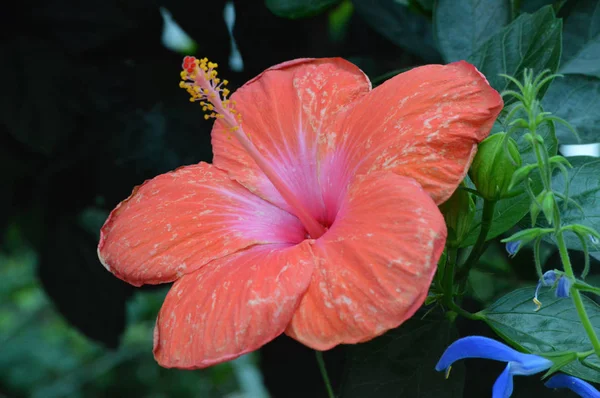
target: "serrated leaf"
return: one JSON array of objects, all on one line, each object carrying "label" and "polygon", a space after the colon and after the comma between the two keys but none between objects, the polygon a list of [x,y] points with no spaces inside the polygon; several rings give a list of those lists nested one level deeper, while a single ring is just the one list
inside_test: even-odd
[{"label": "serrated leaf", "polygon": [[494,34],[503,28],[510,20],[510,9],[509,0],[498,0],[491,2],[484,2],[477,0],[439,0],[434,11],[434,21],[435,35],[442,54],[446,62],[452,62],[468,58],[483,43]]},{"label": "serrated leaf", "polygon": [[[571,299],[567,298],[557,298],[550,288],[542,292],[538,297],[542,304],[540,311],[535,311],[536,307],[532,300],[535,293],[535,287],[528,287],[515,290],[499,299],[482,313],[485,322],[507,342],[523,351],[539,355],[551,353],[582,352],[591,350],[592,346],[582,325]],[[578,362],[572,362],[561,370],[567,373],[594,382],[600,382],[600,373],[589,368]],[[589,318],[598,334],[600,334],[600,306],[584,295],[583,299]],[[584,361],[597,362],[597,357],[593,354]]]},{"label": "serrated leaf", "polygon": [[[558,70],[561,51],[561,34],[562,24],[561,20],[556,18],[551,5],[542,8],[533,14],[524,14],[520,16],[510,24],[498,32],[484,43],[469,57],[468,61],[472,63],[486,76],[492,87],[499,91],[515,86],[498,74],[506,74],[521,79],[525,68],[533,69],[535,75],[547,69],[554,73]],[[515,100],[506,98],[507,103]],[[541,91],[539,97],[544,96]]]},{"label": "serrated leaf", "polygon": [[571,11],[565,23],[563,35],[563,51],[560,72],[564,74],[582,74],[591,76],[600,77],[600,2],[589,0],[582,0],[577,2],[575,6]]},{"label": "serrated leaf", "polygon": [[381,397],[408,397],[435,398],[462,397],[464,378],[464,369],[462,364],[453,367],[449,379],[445,380],[444,373],[436,372],[434,368],[442,353],[458,336],[455,326],[446,319],[431,314],[422,320],[416,315],[399,327],[369,342],[348,347],[348,355],[345,380],[342,389],[341,396],[345,398],[376,396]]},{"label": "serrated leaf", "polygon": [[278,16],[293,19],[307,17],[318,14],[330,7],[340,2],[342,0],[265,0],[266,7],[273,13]]},{"label": "serrated leaf", "polygon": [[560,117],[571,124],[579,134],[581,141],[579,142],[576,137],[566,126],[557,123],[556,128],[557,136],[561,144],[583,144],[600,142],[600,79],[593,77],[581,75],[565,75],[554,79],[542,101],[542,105],[545,111],[551,112]]}]

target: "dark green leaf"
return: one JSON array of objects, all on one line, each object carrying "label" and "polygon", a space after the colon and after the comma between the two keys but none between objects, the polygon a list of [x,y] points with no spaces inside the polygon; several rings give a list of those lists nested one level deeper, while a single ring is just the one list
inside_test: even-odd
[{"label": "dark green leaf", "polygon": [[346,375],[341,396],[345,398],[376,396],[377,397],[412,397],[429,398],[462,397],[464,378],[464,370],[461,365],[453,366],[449,379],[446,380],[443,373],[436,372],[434,368],[445,348],[458,337],[455,326],[447,320],[431,315],[421,319],[416,315],[401,326],[367,343],[349,346]]},{"label": "dark green leaf", "polygon": [[569,15],[565,23],[563,35],[563,51],[560,72],[566,74],[583,74],[598,77],[600,77],[600,2],[595,0],[582,0],[577,2],[575,6]]},{"label": "dark green leaf", "polygon": [[[569,197],[577,202],[583,208],[583,214],[576,206],[570,205],[566,211],[561,203],[561,219],[563,225],[574,224],[581,224],[595,229],[600,232],[600,159],[593,157],[577,157],[567,158],[574,168],[568,169],[569,179]],[[582,250],[581,243],[579,239],[573,234],[567,233],[565,236],[567,247],[571,249]],[[564,192],[565,188],[565,184],[563,175],[559,173],[554,176],[552,181],[554,189],[559,192]],[[593,245],[591,241],[587,241],[591,251],[598,251],[598,246]]]},{"label": "dark green leaf", "polygon": [[[494,210],[494,220],[491,228],[486,238],[491,239],[499,235],[514,226],[528,213],[531,201],[529,196],[525,191],[516,196],[498,201]],[[539,127],[538,132],[543,137],[549,156],[553,156],[557,154],[558,144],[555,134],[554,124],[550,122],[546,122]],[[516,132],[512,137],[517,141],[523,164],[531,164],[537,162],[533,149],[528,141],[523,138],[525,131],[521,130]],[[474,221],[472,226],[472,230],[467,239],[460,245],[464,247],[474,244],[478,235],[481,221],[482,211],[482,202],[480,199],[477,203],[477,210]],[[506,126],[502,126],[501,122],[497,121],[493,129],[493,133],[505,130]],[[540,180],[534,180],[533,188],[535,192],[541,191],[542,186]]]},{"label": "dark green leaf", "polygon": [[[567,298],[557,298],[550,288],[546,288],[538,297],[542,304],[541,310],[535,312],[536,306],[532,300],[535,293],[535,288],[529,287],[516,290],[502,297],[483,312],[485,322],[505,340],[514,346],[524,351],[535,354],[561,353],[570,351],[579,352],[590,351],[592,347],[571,300]],[[561,369],[570,374],[594,382],[600,382],[600,373],[590,369],[578,362],[574,362]],[[583,297],[584,303],[589,317],[597,333],[600,333],[600,306],[590,299]],[[598,358],[594,355],[585,359],[595,363]]]},{"label": "dark green leaf", "polygon": [[565,126],[561,124],[556,124],[557,136],[561,144],[583,144],[600,142],[600,79],[581,75],[567,75],[554,79],[543,100],[542,104],[545,111],[551,112],[569,122],[579,134],[581,141],[579,142],[574,134]]},{"label": "dark green leaf", "polygon": [[442,54],[447,62],[451,62],[466,59],[483,43],[510,22],[510,9],[509,0],[498,0],[491,2],[485,2],[477,0],[438,0],[434,15],[434,23],[436,38]]},{"label": "dark green leaf", "polygon": [[[561,32],[562,24],[561,20],[556,18],[552,6],[547,6],[532,14],[523,14],[488,40],[471,55],[468,60],[476,66],[487,78],[492,86],[499,91],[503,91],[509,87],[509,82],[498,74],[506,74],[521,79],[525,68],[533,69],[535,75],[547,69],[555,73],[559,65],[561,50]],[[510,86],[514,86],[511,82]]]},{"label": "dark green leaf", "polygon": [[442,59],[436,48],[433,38],[432,25],[426,18],[411,11],[407,6],[396,0],[381,0],[377,1],[367,0],[353,0],[353,3],[359,15],[375,30],[395,44],[422,58],[427,62],[438,62]]},{"label": "dark green leaf", "polygon": [[40,279],[47,294],[57,308],[69,322],[87,336],[110,347],[117,347],[122,332],[125,326],[125,308],[126,300],[134,289],[113,276],[100,266],[96,252],[97,238],[64,215],[59,221],[52,223],[44,242],[46,246],[42,249],[38,271]]},{"label": "dark green leaf", "polygon": [[515,3],[520,3],[520,12],[532,13],[536,11],[544,6],[548,5],[552,5],[554,2],[554,0],[530,0],[520,1],[510,0]]},{"label": "dark green leaf", "polygon": [[277,16],[294,19],[315,15],[340,2],[340,0],[265,0],[266,7]]}]

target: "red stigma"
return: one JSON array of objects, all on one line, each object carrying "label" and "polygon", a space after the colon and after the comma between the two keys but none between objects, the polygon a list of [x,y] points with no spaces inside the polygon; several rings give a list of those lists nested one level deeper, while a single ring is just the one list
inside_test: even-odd
[{"label": "red stigma", "polygon": [[196,58],[192,56],[186,56],[185,58],[184,56],[183,69],[185,70],[189,73],[192,73],[195,69],[196,65],[195,60],[196,62]]}]

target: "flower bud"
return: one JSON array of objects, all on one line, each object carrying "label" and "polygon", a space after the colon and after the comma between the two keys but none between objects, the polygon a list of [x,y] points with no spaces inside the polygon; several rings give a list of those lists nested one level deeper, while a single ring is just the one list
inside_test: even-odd
[{"label": "flower bud", "polygon": [[[521,157],[516,142],[511,138],[506,136],[506,133],[501,132],[488,137],[479,146],[477,154],[474,159],[469,174],[471,179],[483,197],[488,200],[499,200],[510,196],[508,193],[511,180],[514,173],[521,165]],[[504,140],[509,140],[505,144]]]},{"label": "flower bud", "polygon": [[447,245],[450,247],[458,247],[461,242],[468,236],[475,213],[476,209],[475,204],[469,192],[464,190],[459,187],[449,199],[439,207],[444,217],[448,231]]}]

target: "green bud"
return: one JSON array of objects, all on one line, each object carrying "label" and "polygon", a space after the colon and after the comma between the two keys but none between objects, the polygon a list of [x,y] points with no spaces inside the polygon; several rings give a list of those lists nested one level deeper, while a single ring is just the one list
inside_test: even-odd
[{"label": "green bud", "polygon": [[[509,188],[513,174],[521,165],[521,157],[516,143],[512,138],[508,137],[502,132],[490,136],[480,144],[469,173],[471,179],[483,197],[488,200],[493,201],[509,197]],[[508,142],[504,143],[505,138]]]},{"label": "green bud", "polygon": [[553,192],[548,192],[544,195],[541,205],[542,203],[542,210],[545,216],[548,223],[548,224],[552,225],[555,208],[555,205],[554,196]]},{"label": "green bud", "polygon": [[459,187],[449,199],[439,207],[445,219],[448,231],[447,243],[448,247],[458,247],[461,242],[468,236],[475,213],[476,207],[470,193],[464,190]]}]

